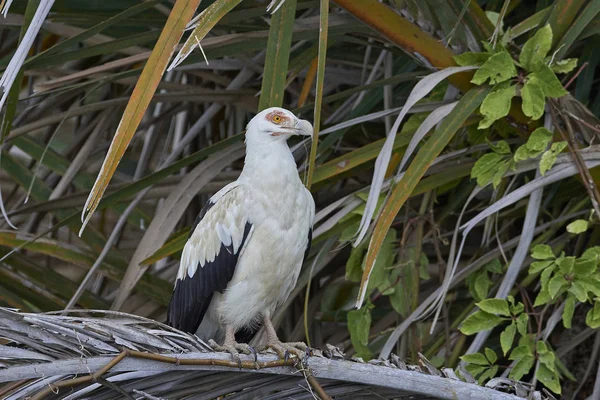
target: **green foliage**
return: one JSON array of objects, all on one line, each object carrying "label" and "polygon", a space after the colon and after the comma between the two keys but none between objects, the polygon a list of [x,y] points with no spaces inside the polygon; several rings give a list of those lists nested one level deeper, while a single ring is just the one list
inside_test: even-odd
[{"label": "green foliage", "polygon": [[498,259],[494,259],[483,268],[467,277],[467,284],[471,294],[475,300],[480,301],[486,298],[493,283],[490,279],[489,274],[500,274],[503,272],[502,267]]},{"label": "green foliage", "polygon": [[587,220],[579,219],[578,220],[571,222],[566,228],[569,233],[578,234],[582,233],[586,231],[587,231],[588,227],[589,224]]},{"label": "green foliage", "polygon": [[516,95],[516,85],[510,85],[510,82],[504,82],[509,85],[497,85],[492,91],[484,100],[480,108],[480,111],[484,118],[479,124],[478,128],[483,129],[487,128],[493,124],[493,122],[508,115],[511,105],[512,98]]},{"label": "green foliage", "polygon": [[532,71],[544,63],[544,60],[551,48],[552,42],[552,30],[550,25],[546,25],[538,30],[523,46],[519,58],[520,65],[527,71]]},{"label": "green foliage", "polygon": [[542,88],[535,79],[527,79],[521,90],[522,104],[523,113],[527,116],[535,120],[539,119],[543,115],[545,103],[544,94]]},{"label": "green foliage", "polygon": [[495,189],[504,175],[510,168],[514,168],[516,163],[541,156],[540,161],[540,172],[544,175],[554,164],[557,157],[567,145],[565,141],[552,143],[550,149],[546,150],[552,141],[553,134],[543,126],[533,131],[529,137],[526,143],[518,147],[513,155],[508,144],[504,141],[500,141],[495,145],[488,143],[493,153],[487,153],[478,159],[471,171],[471,177],[477,180],[478,186],[484,186],[492,182]]},{"label": "green foliage", "polygon": [[479,67],[471,82],[477,85],[481,85],[487,82],[494,87],[482,103],[480,111],[484,118],[479,124],[478,129],[485,129],[489,127],[496,121],[508,115],[513,97],[518,94],[522,99],[522,109],[524,114],[534,120],[539,119],[543,115],[547,98],[556,98],[568,94],[558,79],[555,73],[565,73],[570,71],[578,64],[576,59],[557,60],[547,59],[552,43],[552,30],[548,24],[537,31],[523,46],[519,55],[519,62],[515,61],[502,43],[493,49],[488,44],[484,43],[488,51],[481,53],[472,53],[468,52],[454,57],[455,61],[462,66],[470,65]]},{"label": "green foliage", "polygon": [[489,379],[493,378],[497,374],[499,366],[496,363],[498,359],[497,355],[491,348],[485,348],[484,353],[475,353],[463,355],[460,359],[466,363],[467,363],[466,368],[468,372],[478,379],[479,383],[482,384]]},{"label": "green foliage", "polygon": [[348,311],[347,317],[348,329],[350,333],[350,338],[358,356],[366,360],[371,359],[373,355],[371,351],[368,347],[369,339],[369,333],[372,319],[370,310],[374,307],[370,304],[367,304],[360,309]]},{"label": "green foliage", "polygon": [[566,148],[567,144],[566,142],[557,142],[553,143],[550,149],[542,155],[540,162],[540,171],[543,176],[554,164],[558,155]]},{"label": "green foliage", "polygon": [[561,296],[565,296],[565,306],[562,317],[564,328],[570,328],[575,307],[578,303],[584,303],[588,302],[594,304],[594,308],[589,312],[585,322],[592,327],[599,323],[594,313],[596,308],[596,300],[600,294],[600,275],[598,271],[600,246],[588,249],[580,258],[564,256],[564,253],[556,257],[548,245],[538,245],[532,248],[531,257],[540,260],[532,263],[529,269],[529,274],[537,274],[541,272],[540,280],[541,288],[535,300],[534,307],[558,300]]},{"label": "green foliage", "polygon": [[489,83],[492,85],[506,81],[513,77],[517,76],[517,71],[513,60],[510,54],[506,51],[502,51],[493,55],[488,59],[483,64],[476,72],[471,82],[477,85],[480,85],[484,83],[489,79]]}]

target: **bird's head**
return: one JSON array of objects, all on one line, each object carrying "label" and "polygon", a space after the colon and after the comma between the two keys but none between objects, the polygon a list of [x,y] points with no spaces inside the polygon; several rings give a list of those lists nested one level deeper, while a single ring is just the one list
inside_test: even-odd
[{"label": "bird's head", "polygon": [[312,136],[313,132],[313,128],[310,122],[297,118],[291,111],[278,107],[272,107],[264,110],[259,113],[248,123],[246,135],[253,135],[257,138],[275,140],[286,140],[293,135]]}]

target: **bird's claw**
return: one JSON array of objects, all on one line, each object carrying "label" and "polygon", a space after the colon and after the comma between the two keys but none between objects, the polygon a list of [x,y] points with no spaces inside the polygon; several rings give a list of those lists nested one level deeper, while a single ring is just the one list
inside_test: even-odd
[{"label": "bird's claw", "polygon": [[217,344],[214,340],[210,339],[209,344],[215,352],[229,352],[232,356],[233,360],[237,362],[239,368],[243,367],[242,366],[242,362],[240,358],[240,352],[248,355],[253,354],[255,364],[258,360],[258,356],[256,350],[252,347],[247,344],[234,342],[232,343],[225,343],[222,345]]},{"label": "bird's claw", "polygon": [[284,343],[280,341],[273,341],[268,344],[267,347],[273,349],[284,361],[288,361],[291,355],[295,356],[299,359],[304,359],[308,357],[310,353],[310,349],[305,343],[299,342],[294,342]]}]

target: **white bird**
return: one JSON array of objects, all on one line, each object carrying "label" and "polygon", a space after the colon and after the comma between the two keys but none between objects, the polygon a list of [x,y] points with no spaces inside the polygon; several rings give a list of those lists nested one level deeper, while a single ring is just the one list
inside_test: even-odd
[{"label": "white bird", "polygon": [[[274,310],[285,301],[296,284],[302,264],[309,251],[315,211],[314,199],[300,179],[295,161],[286,141],[293,135],[312,135],[313,129],[309,121],[297,119],[289,110],[273,107],[262,111],[248,123],[245,137],[246,151],[244,166],[239,178],[216,193],[202,209],[193,227],[183,252],[173,294],[168,308],[168,325],[209,340],[215,350],[228,351],[236,356],[240,350],[246,353],[255,352],[249,345],[236,342],[235,333],[243,329],[251,329],[263,322],[267,338],[267,345],[282,355],[288,351],[299,355],[298,350],[307,351],[303,343],[281,343],[271,321]],[[212,338],[225,336],[223,346],[216,345]]]}]

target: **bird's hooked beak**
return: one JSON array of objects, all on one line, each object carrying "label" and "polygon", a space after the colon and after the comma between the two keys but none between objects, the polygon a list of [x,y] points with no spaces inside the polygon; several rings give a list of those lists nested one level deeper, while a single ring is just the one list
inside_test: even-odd
[{"label": "bird's hooked beak", "polygon": [[313,128],[312,124],[308,121],[306,120],[296,119],[294,130],[295,130],[295,134],[302,136],[308,136],[312,137],[313,133]]}]

